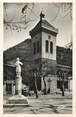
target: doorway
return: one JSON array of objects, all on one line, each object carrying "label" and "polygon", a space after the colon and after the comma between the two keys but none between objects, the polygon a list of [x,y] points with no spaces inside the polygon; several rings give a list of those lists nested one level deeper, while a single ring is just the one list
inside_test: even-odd
[{"label": "doorway", "polygon": [[6,94],[12,94],[12,83],[6,83]]}]

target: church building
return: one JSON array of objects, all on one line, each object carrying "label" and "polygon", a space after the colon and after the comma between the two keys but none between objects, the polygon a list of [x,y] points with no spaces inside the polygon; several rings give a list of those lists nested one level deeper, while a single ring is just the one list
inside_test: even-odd
[{"label": "church building", "polygon": [[[46,82],[46,87],[47,93],[49,89],[51,94],[51,92],[56,92],[60,91],[60,85],[62,81],[60,73],[63,73],[64,75],[64,86],[65,90],[70,91],[72,90],[72,49],[68,48],[67,48],[56,46],[56,38],[58,33],[58,29],[52,26],[48,21],[44,20],[44,15],[42,12],[40,15],[40,20],[37,24],[29,33],[31,37],[31,39],[28,39],[23,42],[19,44],[14,47],[10,48],[10,49],[5,51],[4,54],[4,91],[7,94],[12,93],[10,94],[15,94],[15,71],[15,67],[13,67],[14,63],[14,62],[18,56],[21,59],[24,65],[22,69],[23,80],[26,76],[28,78],[22,82],[24,82],[29,86],[30,84],[30,91],[32,88],[32,81],[30,80],[32,76],[32,72],[28,73],[28,66],[31,66],[31,69],[36,68],[34,69],[40,70],[40,77],[37,78],[37,84],[38,90],[42,90],[43,91],[45,87],[44,82]],[[29,65],[32,64],[34,65]],[[8,90],[10,89],[11,91]],[[6,72],[7,70],[7,74]],[[10,74],[9,72],[10,70]],[[45,76],[45,80],[44,78]]]}]

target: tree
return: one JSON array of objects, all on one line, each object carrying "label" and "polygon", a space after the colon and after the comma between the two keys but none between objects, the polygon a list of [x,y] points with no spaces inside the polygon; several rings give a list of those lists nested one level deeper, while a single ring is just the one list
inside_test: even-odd
[{"label": "tree", "polygon": [[42,75],[44,83],[44,94],[50,93],[50,89],[49,88],[47,92],[46,88],[46,82],[45,78],[46,78],[50,75],[55,75],[56,71],[56,64],[52,64],[51,61],[50,61],[46,59],[42,64],[43,64],[42,67]]},{"label": "tree", "polygon": [[59,81],[61,81],[60,85],[60,89],[62,92],[62,96],[64,96],[64,89],[65,91],[64,84],[64,71],[60,70],[57,71],[57,76],[59,77]]},{"label": "tree", "polygon": [[[37,85],[37,80],[40,77],[40,78],[43,78],[43,82],[44,82],[44,89],[43,89],[43,92],[45,96],[47,94],[47,90],[46,90],[46,80],[44,79],[49,76],[48,75],[50,75],[50,74],[55,74],[55,67],[51,66],[51,63],[46,60],[45,61],[42,61],[39,64],[36,65],[36,63],[33,64],[33,72],[35,72],[36,77],[35,77],[36,85]],[[37,87],[37,86],[36,86]],[[37,89],[37,88],[36,89]]]},{"label": "tree", "polygon": [[[29,72],[32,71],[32,75],[34,82],[34,92],[36,96],[37,99],[38,97],[38,92],[37,83],[39,76],[40,78],[43,77],[44,85],[44,94],[47,94],[46,89],[46,83],[45,78],[49,73],[50,75],[50,71],[48,71],[48,69],[46,70],[47,65],[46,67],[46,62],[41,62],[40,64],[36,64],[33,60],[30,64],[30,66],[28,70]],[[42,68],[43,67],[45,68]]]},{"label": "tree", "polygon": [[35,68],[33,71],[34,76],[33,74],[34,82],[34,91],[36,95],[36,98],[38,98],[38,94],[37,83],[37,70]]}]

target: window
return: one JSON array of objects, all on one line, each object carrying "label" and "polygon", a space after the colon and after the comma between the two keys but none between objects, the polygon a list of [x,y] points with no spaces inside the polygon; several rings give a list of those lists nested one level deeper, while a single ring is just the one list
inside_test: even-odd
[{"label": "window", "polygon": [[37,53],[39,53],[39,41],[37,41]]},{"label": "window", "polygon": [[53,42],[50,42],[50,53],[53,53]]},{"label": "window", "polygon": [[36,54],[36,43],[33,43],[33,54]]},{"label": "window", "polygon": [[49,49],[48,46],[49,44],[47,39],[46,42],[46,51],[47,53]]}]

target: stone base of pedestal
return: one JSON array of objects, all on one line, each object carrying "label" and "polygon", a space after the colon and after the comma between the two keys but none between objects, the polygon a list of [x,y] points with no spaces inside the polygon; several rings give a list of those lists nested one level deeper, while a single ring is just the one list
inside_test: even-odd
[{"label": "stone base of pedestal", "polygon": [[6,105],[9,106],[28,106],[29,105],[28,98],[22,95],[16,95],[11,97],[10,97],[7,102]]}]

